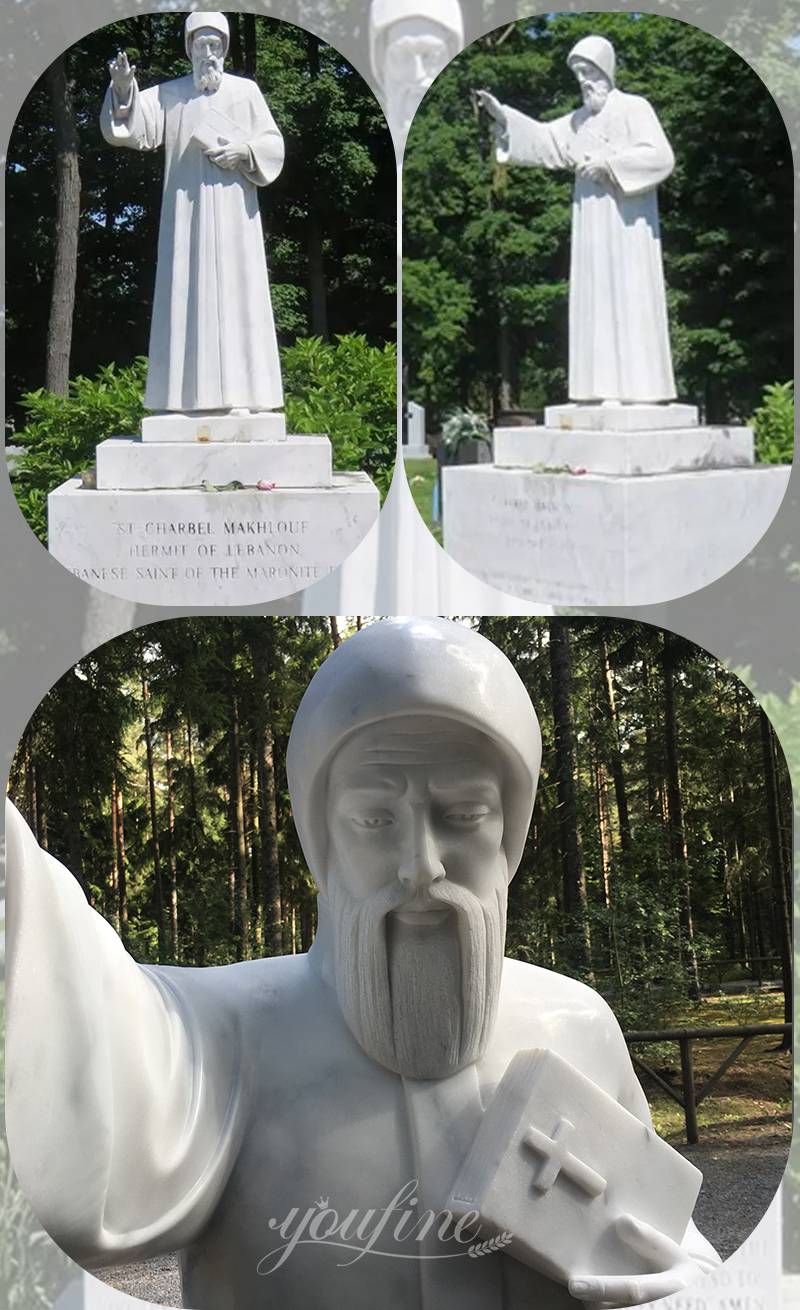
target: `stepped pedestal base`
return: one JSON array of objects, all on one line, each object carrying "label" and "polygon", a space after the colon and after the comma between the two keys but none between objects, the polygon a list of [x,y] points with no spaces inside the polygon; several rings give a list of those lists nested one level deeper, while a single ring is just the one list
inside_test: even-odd
[{"label": "stepped pedestal base", "polygon": [[286,422],[284,414],[276,411],[263,411],[258,413],[240,415],[218,412],[185,414],[171,413],[146,416],[142,421],[141,428],[142,441],[147,442],[228,442],[273,441],[286,439]]},{"label": "stepped pedestal base", "polygon": [[214,492],[195,488],[164,490],[106,490],[85,488],[77,477],[51,492],[48,502],[49,548],[54,557],[79,578],[117,596],[144,603],[196,607],[249,605],[275,600],[311,585],[340,565],[364,537],[379,515],[378,491],[365,473],[336,473],[328,488],[279,488],[270,492],[247,489]]},{"label": "stepped pedestal base", "polygon": [[508,594],[536,603],[569,606],[645,605],[665,601],[694,591],[721,577],[749,553],[767,530],[784,496],[790,472],[789,466],[762,466],[634,476],[537,472],[531,469],[476,465],[443,468],[443,542],[448,554],[480,580]]},{"label": "stepped pedestal base", "polygon": [[573,403],[545,408],[545,427],[563,430],[638,431],[653,429],[694,427],[698,424],[698,411],[696,407],[680,403],[657,404],[632,403],[628,404],[606,403]]},{"label": "stepped pedestal base", "polygon": [[151,443],[125,438],[112,438],[99,444],[96,453],[96,480],[98,489],[174,489],[200,487],[204,482],[219,487],[235,480],[253,488],[261,481],[275,482],[278,488],[330,487],[332,480],[331,444],[327,436],[293,436],[286,440],[194,443],[172,442]]},{"label": "stepped pedestal base", "polygon": [[661,473],[709,468],[752,466],[754,461],[754,440],[752,431],[745,427],[697,427],[632,431],[574,430],[559,430],[552,427],[511,427],[495,429],[493,443],[494,463],[501,467],[526,467],[583,470],[588,472],[631,475]]}]

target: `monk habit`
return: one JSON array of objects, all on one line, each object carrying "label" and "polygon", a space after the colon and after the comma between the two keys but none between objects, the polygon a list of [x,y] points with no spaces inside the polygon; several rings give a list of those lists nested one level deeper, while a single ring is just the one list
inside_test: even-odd
[{"label": "monk habit", "polygon": [[674,155],[653,108],[644,98],[612,88],[604,106],[595,114],[586,106],[546,124],[504,105],[508,130],[501,138],[497,152],[498,161],[572,171],[589,156],[602,156],[611,178],[600,183],[577,175],[573,197],[569,316],[569,397],[575,401],[617,400],[631,402],[664,402],[675,398],[663,273],[657,188],[673,171]]},{"label": "monk habit", "polygon": [[[165,147],[165,168],[145,405],[149,410],[187,412],[241,408],[257,411],[278,408],[283,402],[281,375],[269,286],[257,188],[273,181],[281,171],[284,154],[282,137],[256,83],[224,73],[217,91],[199,91],[191,74],[142,91],[134,84],[132,106],[121,116],[112,87],[108,89],[101,114],[102,135],[111,144],[145,151]],[[241,169],[223,170],[209,159],[204,150],[226,141],[247,143],[251,155]]]}]

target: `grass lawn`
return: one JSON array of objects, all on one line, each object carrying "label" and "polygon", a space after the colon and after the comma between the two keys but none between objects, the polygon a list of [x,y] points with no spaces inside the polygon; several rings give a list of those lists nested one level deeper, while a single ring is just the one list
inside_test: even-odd
[{"label": "grass lawn", "polygon": [[433,459],[428,460],[405,460],[405,471],[414,502],[426,525],[432,532],[437,541],[441,544],[441,525],[432,525],[432,512],[433,492],[437,474],[437,462]]},{"label": "grass lawn", "polygon": [[[753,1038],[717,1086],[697,1110],[700,1143],[754,1142],[760,1139],[785,1137],[787,1149],[791,1135],[791,1052],[779,1052],[780,1034]],[[663,1017],[664,1028],[733,1027],[784,1022],[782,994],[775,993],[732,997],[708,997],[674,1007]],[[641,1071],[637,1070],[647,1094],[657,1132],[675,1145],[686,1142],[683,1109]],[[646,1046],[638,1044],[632,1048],[675,1090],[681,1092],[680,1052],[677,1042],[665,1042]],[[698,1092],[740,1039],[696,1040],[692,1043],[696,1088]]]}]

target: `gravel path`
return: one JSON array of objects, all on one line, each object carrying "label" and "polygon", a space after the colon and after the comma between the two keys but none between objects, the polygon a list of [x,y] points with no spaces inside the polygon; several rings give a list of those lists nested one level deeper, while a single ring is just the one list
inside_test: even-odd
[{"label": "gravel path", "polygon": [[[704,1181],[695,1212],[697,1225],[725,1259],[732,1254],[746,1238],[766,1211],[780,1181],[786,1164],[788,1144],[787,1137],[775,1135],[749,1145],[721,1146],[717,1144],[679,1148],[704,1173]],[[180,1280],[177,1257],[168,1255],[145,1262],[95,1271],[96,1276],[120,1290],[153,1304],[177,1307],[181,1305]]]}]

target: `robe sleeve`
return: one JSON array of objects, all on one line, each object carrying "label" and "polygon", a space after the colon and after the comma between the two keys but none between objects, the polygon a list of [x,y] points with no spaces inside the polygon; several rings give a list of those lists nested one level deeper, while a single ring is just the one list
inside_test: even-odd
[{"label": "robe sleeve", "polygon": [[242,172],[250,181],[259,186],[268,185],[276,179],[282,170],[284,159],[284,141],[263,96],[255,83],[250,83],[251,89],[250,103],[251,133],[247,141],[250,151],[250,162],[242,167]]},{"label": "robe sleeve", "polygon": [[109,924],[90,908],[77,882],[59,862],[41,849],[10,801],[6,807],[8,987],[7,1042],[7,1129],[13,1164],[21,1186],[44,1227],[59,1245],[84,1266],[136,1259],[172,1250],[193,1240],[213,1210],[232,1167],[240,1140],[244,1087],[238,1066],[242,1045],[235,1015],[225,1014],[209,976],[217,971],[142,967],[134,962]]},{"label": "robe sleeve", "polygon": [[621,149],[611,151],[606,160],[611,176],[624,195],[634,196],[655,188],[669,176],[673,170],[675,162],[673,151],[653,108],[643,97],[630,96],[628,110],[628,143]]},{"label": "robe sleeve", "polygon": [[569,156],[565,127],[569,122],[569,116],[546,123],[531,118],[517,110],[505,105],[506,127],[498,125],[495,150],[497,162],[527,165],[538,165],[550,169],[573,169],[575,164]]},{"label": "robe sleeve", "polygon": [[141,92],[134,80],[129,101],[124,106],[119,100],[112,86],[108,87],[101,111],[100,124],[102,135],[110,145],[127,147],[140,150],[154,150],[162,144],[164,136],[164,113],[159,94],[159,87],[153,87]]}]

